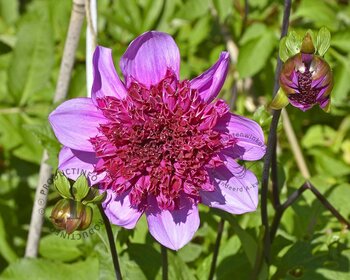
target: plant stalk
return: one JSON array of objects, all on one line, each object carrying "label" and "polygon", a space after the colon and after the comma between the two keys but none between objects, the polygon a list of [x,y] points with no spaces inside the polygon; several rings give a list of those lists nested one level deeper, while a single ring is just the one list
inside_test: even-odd
[{"label": "plant stalk", "polygon": [[[56,103],[65,99],[67,95],[73,67],[75,59],[75,55],[79,40],[80,34],[84,19],[85,13],[85,0],[73,0],[71,16],[62,59],[61,63],[60,70],[53,102]],[[46,163],[49,157],[47,150],[44,150],[40,167],[38,184],[36,190],[34,201],[25,253],[25,257],[30,257],[34,258],[37,257],[39,244],[42,228],[49,189],[49,187],[52,183],[52,167]]]}]

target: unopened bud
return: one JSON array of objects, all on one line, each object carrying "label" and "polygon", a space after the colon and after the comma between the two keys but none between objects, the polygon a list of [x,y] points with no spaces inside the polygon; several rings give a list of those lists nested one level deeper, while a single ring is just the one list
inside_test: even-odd
[{"label": "unopened bud", "polygon": [[83,204],[83,203],[69,199],[62,199],[57,202],[53,209],[51,213],[51,217],[50,218],[55,227],[60,230],[65,230],[69,234],[77,230],[84,230],[88,228],[91,223],[92,219],[92,208]]},{"label": "unopened bud", "polygon": [[330,93],[333,87],[333,75],[329,64],[321,57],[310,53],[306,53],[306,51],[311,51],[311,49],[307,50],[304,49],[304,51],[293,56],[286,61],[282,69],[281,74],[279,79],[280,85],[292,105],[304,111],[309,109],[314,105],[318,103],[323,110],[328,111],[330,103]]}]

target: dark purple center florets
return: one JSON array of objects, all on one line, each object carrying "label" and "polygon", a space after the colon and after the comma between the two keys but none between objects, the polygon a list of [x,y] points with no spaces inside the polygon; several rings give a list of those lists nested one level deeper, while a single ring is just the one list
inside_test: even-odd
[{"label": "dark purple center florets", "polygon": [[316,103],[316,99],[319,92],[320,92],[320,88],[312,88],[312,72],[310,72],[309,68],[305,66],[305,70],[303,73],[299,71],[297,71],[298,84],[298,92],[289,96],[290,99],[304,105],[312,104]]},{"label": "dark purple center florets", "polygon": [[174,75],[170,73],[159,84],[148,89],[136,82],[132,83],[128,90],[128,97],[122,101],[112,97],[106,97],[98,100],[98,106],[109,121],[105,124],[101,124],[99,128],[100,133],[91,140],[99,161],[96,167],[96,173],[106,173],[105,179],[101,183],[104,188],[111,188],[118,194],[130,191],[131,204],[135,207],[141,208],[146,207],[150,194],[155,197],[160,208],[172,210],[177,208],[180,195],[185,193],[198,202],[200,190],[212,191],[214,187],[210,184],[207,168],[212,168],[222,164],[222,160],[216,154],[221,150],[232,145],[235,141],[232,136],[220,133],[214,130],[217,120],[228,112],[228,107],[223,101],[219,100],[211,104],[204,103],[198,95],[197,90],[191,89],[189,81],[178,82]]}]

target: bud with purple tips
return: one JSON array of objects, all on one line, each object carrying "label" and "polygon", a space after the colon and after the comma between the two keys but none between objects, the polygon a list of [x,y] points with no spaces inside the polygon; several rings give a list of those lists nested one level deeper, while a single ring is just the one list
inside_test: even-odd
[{"label": "bud with purple tips", "polygon": [[[328,112],[330,105],[330,94],[333,87],[333,76],[332,71],[329,65],[320,55],[323,55],[329,46],[329,40],[330,36],[328,31],[324,28],[319,31],[317,42],[317,51],[311,37],[310,33],[307,33],[302,42],[301,41],[300,51],[294,55],[291,49],[289,49],[289,54],[293,54],[288,58],[285,57],[285,61],[279,79],[281,89],[270,106],[274,109],[280,109],[290,103],[295,107],[305,111],[311,108],[317,103],[324,111]],[[327,34],[326,39],[322,39],[323,34]],[[286,48],[290,47],[286,42]],[[298,46],[292,50],[298,49]],[[280,58],[284,61],[283,57]],[[316,51],[319,55],[316,55]]]}]

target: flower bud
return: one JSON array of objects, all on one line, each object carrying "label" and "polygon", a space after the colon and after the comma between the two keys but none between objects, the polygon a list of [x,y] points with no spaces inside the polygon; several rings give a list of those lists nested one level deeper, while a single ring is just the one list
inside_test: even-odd
[{"label": "flower bud", "polygon": [[314,104],[318,103],[323,110],[327,111],[330,103],[330,93],[333,87],[333,76],[329,64],[324,59],[319,56],[312,54],[300,53],[288,59],[284,65],[279,79],[281,87],[288,97],[290,103],[294,106],[304,111],[309,110]]},{"label": "flower bud", "polygon": [[92,208],[83,204],[83,203],[69,199],[60,199],[56,204],[53,209],[51,213],[51,217],[50,218],[55,227],[60,230],[65,230],[69,235],[76,230],[84,230],[88,228],[91,223],[92,219]]},{"label": "flower bud", "polygon": [[315,50],[311,37],[308,33],[302,43],[301,52],[289,58],[283,66],[279,80],[281,87],[292,105],[304,111],[309,109],[314,105],[318,103],[323,110],[328,111],[330,103],[330,93],[333,87],[333,75],[329,64],[321,57],[314,54]]}]

